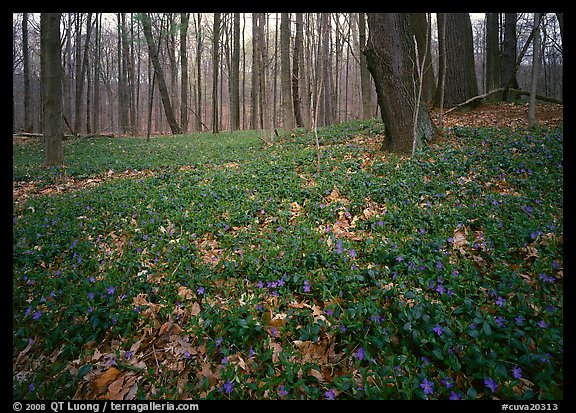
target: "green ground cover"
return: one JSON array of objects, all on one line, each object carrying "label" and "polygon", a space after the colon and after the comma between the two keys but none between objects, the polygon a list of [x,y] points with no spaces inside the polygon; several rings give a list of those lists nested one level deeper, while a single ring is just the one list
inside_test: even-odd
[{"label": "green ground cover", "polygon": [[[26,143],[13,145],[13,179],[49,188],[71,178],[77,183],[98,178],[98,185],[37,196],[13,204],[13,398],[67,398],[350,399],[563,399],[563,129],[522,130],[458,128],[446,139],[419,150],[414,160],[377,152],[375,143],[384,129],[377,121],[357,121],[319,129],[322,174],[317,175],[317,152],[310,132],[300,130],[274,146],[265,147],[253,132],[186,135],[145,139],[93,138],[65,143],[65,166],[42,169],[42,145]],[[114,173],[129,170],[147,173],[115,177]]]}]

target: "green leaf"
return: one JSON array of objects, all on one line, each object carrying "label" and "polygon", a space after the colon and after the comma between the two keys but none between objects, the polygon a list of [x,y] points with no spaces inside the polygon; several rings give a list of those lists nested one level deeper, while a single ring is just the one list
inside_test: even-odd
[{"label": "green leaf", "polygon": [[483,330],[486,335],[489,336],[492,334],[492,331],[490,326],[488,322],[489,321],[484,321],[483,326]]}]

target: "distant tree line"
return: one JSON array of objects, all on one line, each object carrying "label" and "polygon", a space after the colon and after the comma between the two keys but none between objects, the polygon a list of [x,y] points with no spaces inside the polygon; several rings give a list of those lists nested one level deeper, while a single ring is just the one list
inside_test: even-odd
[{"label": "distant tree line", "polygon": [[[61,64],[61,119],[64,134],[93,134],[112,133],[141,136],[168,132],[177,133],[246,129],[259,129],[267,142],[275,139],[270,130],[278,128],[311,127],[313,122],[319,126],[350,120],[378,117],[384,102],[377,92],[378,84],[370,67],[370,36],[375,37],[379,29],[395,23],[378,14],[346,13],[60,13],[59,18],[59,60]],[[530,88],[532,50],[524,47],[531,42],[534,15],[527,13],[486,13],[483,19],[471,21],[469,13],[407,13],[398,28],[407,24],[405,38],[410,44],[406,62],[401,70],[417,84],[423,104],[448,108],[496,88]],[[13,131],[44,132],[41,64],[41,14],[15,13],[13,17]],[[562,47],[563,19],[561,13],[543,13],[538,28],[540,68],[538,94],[562,98]],[[383,57],[372,53],[373,63]],[[420,76],[413,75],[418,68]]]}]

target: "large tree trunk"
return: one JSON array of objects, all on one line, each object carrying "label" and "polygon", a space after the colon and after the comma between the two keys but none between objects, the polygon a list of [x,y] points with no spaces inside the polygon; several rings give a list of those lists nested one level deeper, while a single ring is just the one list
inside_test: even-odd
[{"label": "large tree trunk", "polygon": [[258,96],[259,86],[258,54],[258,26],[257,21],[258,13],[252,13],[252,47],[253,51],[252,56],[251,98],[252,107],[251,118],[251,129],[259,129],[259,106],[258,104],[259,100]]},{"label": "large tree trunk", "polygon": [[24,132],[32,132],[31,112],[30,73],[30,65],[28,41],[28,13],[23,13],[22,22],[22,38],[24,82]]},{"label": "large tree trunk", "polygon": [[537,126],[536,111],[536,96],[540,62],[540,32],[539,27],[540,25],[541,13],[534,13],[534,32],[532,66],[532,76],[529,100],[528,121],[528,126],[533,127]]},{"label": "large tree trunk", "polygon": [[426,15],[426,13],[410,13],[411,17],[411,24],[417,41],[418,49],[418,55],[419,63],[421,67],[423,75],[422,80],[422,100],[427,103],[432,103],[436,89],[436,84],[432,62],[431,46],[432,42],[430,25]]},{"label": "large tree trunk", "polygon": [[[372,97],[372,90],[371,86],[370,73],[367,66],[366,57],[364,53],[360,53],[360,72],[362,100],[362,119],[368,119],[372,117],[371,105]],[[366,20],[365,13],[358,13],[359,21],[358,19],[360,51],[362,52],[366,45]]]},{"label": "large tree trunk", "polygon": [[[408,13],[368,13],[369,36],[365,50],[368,66],[374,80],[382,118],[385,125],[385,134],[382,150],[408,155],[412,152],[413,144],[416,138],[416,147],[419,147],[434,136],[435,131],[426,106],[421,101],[419,110],[416,110],[417,94],[417,81],[416,56],[412,32],[410,24],[410,17]],[[414,114],[418,112],[416,128],[414,128]]]},{"label": "large tree trunk", "polygon": [[499,38],[499,13],[486,13],[486,92],[488,92],[499,87],[500,87],[500,61]]},{"label": "large tree trunk", "polygon": [[502,49],[501,68],[501,86],[505,88],[503,96],[503,100],[507,100],[508,94],[508,88],[513,88],[517,89],[518,85],[515,68],[517,46],[516,29],[517,13],[505,13],[504,34],[504,41]]},{"label": "large tree trunk", "polygon": [[213,28],[213,43],[212,54],[213,62],[212,73],[213,77],[212,88],[212,133],[218,133],[219,129],[218,98],[218,86],[219,64],[219,53],[220,25],[221,17],[220,13],[214,13]]},{"label": "large tree trunk", "polygon": [[[439,42],[440,50],[445,50],[446,54],[446,67],[441,63],[439,66],[440,77],[446,71],[444,106],[451,107],[477,95],[478,91],[477,79],[475,69],[472,32],[469,13],[438,13],[438,24],[441,31],[442,25],[446,24],[446,38],[444,46],[440,37]],[[438,96],[435,100],[435,105],[439,104]]]},{"label": "large tree trunk", "polygon": [[203,130],[202,113],[203,109],[202,100],[202,78],[203,80],[202,71],[202,41],[202,13],[197,13],[198,21],[196,25],[196,60],[197,82],[197,95],[196,114],[195,118],[196,130],[200,131]]},{"label": "large tree trunk", "polygon": [[281,13],[280,35],[281,69],[282,112],[283,118],[283,126],[286,131],[290,131],[294,129],[294,112],[291,87],[290,60],[290,13]]},{"label": "large tree trunk", "polygon": [[61,54],[60,31],[60,19],[61,13],[41,13],[41,80],[43,115],[43,126],[45,153],[44,167],[63,163],[63,141],[62,118],[62,77]]},{"label": "large tree trunk", "polygon": [[295,36],[293,52],[292,86],[292,91],[294,114],[295,122],[297,127],[304,127],[302,116],[302,108],[299,85],[300,81],[300,68],[303,57],[303,27],[302,13],[296,13],[296,19]]},{"label": "large tree trunk", "polygon": [[240,13],[234,13],[233,20],[233,42],[231,63],[230,76],[230,120],[231,130],[236,130],[240,129]]},{"label": "large tree trunk", "polygon": [[187,45],[187,37],[189,18],[189,13],[180,13],[181,20],[180,35],[180,59],[182,76],[181,79],[181,100],[180,123],[181,128],[185,132],[188,128],[188,68]]},{"label": "large tree trunk", "polygon": [[158,82],[159,89],[166,117],[168,121],[172,134],[180,134],[181,132],[180,128],[176,120],[169,96],[168,92],[162,67],[160,64],[156,47],[154,43],[152,35],[150,18],[146,13],[142,13],[141,18],[143,30],[148,46],[150,58],[151,58],[154,68],[155,75]]}]

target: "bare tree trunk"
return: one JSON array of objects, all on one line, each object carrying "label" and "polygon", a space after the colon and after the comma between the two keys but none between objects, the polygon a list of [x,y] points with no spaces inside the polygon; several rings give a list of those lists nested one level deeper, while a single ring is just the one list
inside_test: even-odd
[{"label": "bare tree trunk", "polygon": [[417,41],[418,57],[422,74],[421,82],[422,88],[422,100],[426,103],[431,103],[433,100],[436,88],[436,84],[433,70],[431,50],[431,28],[427,18],[426,13],[410,13],[412,27]]},{"label": "bare tree trunk", "polygon": [[23,58],[24,92],[24,132],[32,132],[31,112],[30,83],[30,63],[28,41],[28,13],[23,13],[22,22],[22,40]]},{"label": "bare tree trunk", "polygon": [[516,34],[516,29],[517,13],[505,13],[504,34],[504,41],[502,49],[501,70],[501,84],[505,89],[503,95],[503,100],[506,101],[508,97],[508,88],[518,88],[518,83],[516,77],[516,73],[514,69],[516,58],[516,49],[517,45]]},{"label": "bare tree trunk", "polygon": [[219,52],[220,24],[221,18],[220,13],[214,13],[213,28],[213,43],[212,54],[213,62],[212,73],[213,77],[212,88],[212,133],[218,133],[218,122],[219,118],[218,109],[218,86],[219,64]]},{"label": "bare tree trunk", "polygon": [[368,119],[372,117],[371,108],[371,97],[372,91],[370,81],[370,73],[367,66],[366,56],[363,52],[366,45],[366,30],[365,13],[359,13],[359,28],[360,58],[360,73],[362,97],[362,119]]},{"label": "bare tree trunk", "polygon": [[533,46],[532,69],[532,76],[529,100],[528,119],[528,126],[533,127],[537,126],[536,111],[536,98],[540,61],[540,29],[539,29],[541,18],[541,13],[534,13],[534,33]]},{"label": "bare tree trunk", "polygon": [[499,28],[498,13],[486,13],[486,91],[488,92],[500,86],[500,61],[499,38]]},{"label": "bare tree trunk", "polygon": [[283,126],[286,131],[292,131],[294,128],[294,112],[291,85],[290,66],[290,13],[281,13],[280,38],[281,60],[281,81],[283,122]]},{"label": "bare tree trunk", "polygon": [[180,134],[181,131],[174,115],[167,88],[162,67],[160,64],[156,47],[154,43],[152,35],[150,18],[147,13],[141,13],[141,19],[143,30],[148,46],[150,59],[151,58],[158,83],[160,93],[166,117],[168,121],[172,134]]},{"label": "bare tree trunk", "polygon": [[196,40],[197,44],[196,57],[197,83],[197,100],[195,122],[196,120],[196,130],[200,131],[203,130],[202,113],[203,108],[202,101],[202,64],[201,66],[202,60],[201,58],[202,54],[202,19],[202,14],[197,12],[198,23],[197,21],[196,30],[197,35]]},{"label": "bare tree trunk", "polygon": [[63,148],[62,109],[62,76],[60,30],[60,21],[61,13],[41,13],[41,80],[43,115],[43,126],[45,155],[44,166],[47,167],[53,165],[62,164],[64,159]]},{"label": "bare tree trunk", "polygon": [[234,13],[233,20],[233,42],[231,63],[230,76],[230,106],[231,130],[236,130],[240,129],[240,13]]},{"label": "bare tree trunk", "polygon": [[129,116],[128,111],[129,107],[128,100],[127,84],[128,82],[127,78],[123,44],[125,20],[125,13],[117,13],[117,32],[118,40],[117,44],[118,64],[118,119],[120,131],[122,133],[127,133],[129,130]]},{"label": "bare tree trunk", "polygon": [[[446,78],[444,104],[447,106],[453,106],[462,102],[474,96],[478,95],[478,87],[474,60],[472,31],[469,14],[467,13],[438,13],[438,24],[441,31],[443,25],[446,25],[446,37],[444,45],[440,45],[443,40],[439,39],[439,45],[447,53],[446,65],[440,65],[440,75],[443,75],[442,70],[446,72]],[[438,95],[435,100],[436,105],[439,100]]]},{"label": "bare tree trunk", "polygon": [[300,127],[304,127],[302,116],[302,106],[299,88],[300,78],[300,65],[302,64],[303,40],[303,28],[302,13],[296,13],[296,29],[293,52],[292,86],[292,90],[294,114],[296,126]]},{"label": "bare tree trunk", "polygon": [[187,37],[189,17],[189,13],[181,13],[180,16],[181,20],[180,33],[180,50],[181,76],[181,102],[180,121],[182,130],[186,132],[188,128],[188,68],[187,45]]},{"label": "bare tree trunk", "polygon": [[92,129],[97,135],[100,131],[100,63],[101,26],[102,15],[98,14],[95,27],[95,43],[94,58],[93,91],[93,113],[92,122],[93,124]]},{"label": "bare tree trunk", "polygon": [[[439,98],[439,112],[438,116],[439,122],[439,127],[441,131],[443,128],[443,118],[444,102],[445,90],[446,74],[446,70],[442,70],[440,74],[440,79],[438,88]],[[440,30],[439,37],[439,44],[443,45],[439,47],[440,59],[440,64],[446,67],[447,63],[446,42],[446,25],[443,25]]]},{"label": "bare tree trunk", "polygon": [[[385,135],[382,149],[400,154],[411,154],[415,138],[418,148],[434,136],[435,131],[425,104],[417,102],[413,92],[414,88],[414,79],[418,79],[415,66],[416,54],[410,23],[409,13],[368,13],[369,36],[365,52],[369,69],[375,82],[382,119],[385,125]],[[414,124],[416,114],[417,118],[416,134],[414,132]],[[419,112],[415,109],[417,104],[421,104]]]},{"label": "bare tree trunk", "polygon": [[259,107],[260,117],[259,128],[262,132],[262,138],[267,144],[272,144],[274,140],[272,135],[269,132],[268,102],[267,98],[266,87],[265,64],[267,55],[265,41],[265,13],[256,13],[256,30],[257,34],[256,41],[256,46],[257,65],[259,85],[258,84]]},{"label": "bare tree trunk", "polygon": [[260,72],[258,68],[258,21],[257,23],[258,13],[252,13],[252,46],[253,51],[252,56],[252,60],[251,99],[252,103],[251,124],[251,129],[260,129],[259,116],[259,85],[260,83],[259,78]]}]

